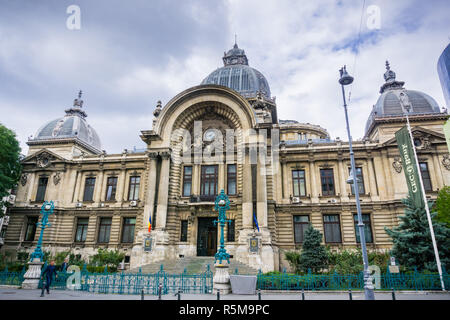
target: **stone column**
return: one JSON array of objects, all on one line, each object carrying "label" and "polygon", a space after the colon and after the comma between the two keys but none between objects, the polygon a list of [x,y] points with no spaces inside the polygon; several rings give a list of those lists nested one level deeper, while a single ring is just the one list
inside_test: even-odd
[{"label": "stone column", "polygon": [[373,159],[374,158],[370,157],[367,162],[368,164],[368,175],[370,187],[370,191],[372,199],[377,200],[378,200],[378,192],[377,188],[376,181],[375,173],[373,163]]},{"label": "stone column", "polygon": [[318,195],[317,186],[316,173],[314,165],[314,161],[310,159],[309,162],[310,170],[310,175],[311,193],[311,201],[314,202],[318,202]]},{"label": "stone column", "polygon": [[444,185],[441,167],[439,163],[438,155],[439,154],[435,153],[433,155],[432,153],[434,171],[433,169],[429,171],[434,172],[436,178],[434,182],[434,185],[432,184],[433,189],[436,190],[437,188],[441,189]]},{"label": "stone column", "polygon": [[147,182],[147,186],[145,200],[143,219],[143,229],[148,230],[147,228],[150,215],[153,218],[155,199],[156,184],[157,168],[157,153],[149,153],[150,162],[148,175]]},{"label": "stone column", "polygon": [[218,187],[217,194],[219,194],[222,189],[227,193],[227,190],[225,190],[226,171],[226,164],[222,163],[221,162],[218,166]]},{"label": "stone column", "polygon": [[82,171],[81,171],[79,175],[78,188],[78,189],[75,201],[77,202],[80,201],[82,202],[83,200],[83,195],[82,191],[84,191],[83,182],[84,184],[84,175]]},{"label": "stone column", "polygon": [[375,170],[374,170],[377,180],[379,188],[379,192],[380,200],[386,200],[387,198],[387,194],[386,185],[385,187],[386,181],[385,174],[382,161],[381,160],[381,154],[377,155],[379,156],[374,157],[374,162]]},{"label": "stone column", "polygon": [[101,200],[103,186],[104,184],[103,179],[104,175],[104,171],[102,170],[101,170],[96,180],[96,188],[95,192],[94,201],[95,203],[99,203]]},{"label": "stone column", "polygon": [[159,182],[158,195],[157,211],[156,224],[155,229],[160,230],[165,230],[166,226],[167,215],[168,199],[169,184],[170,162],[170,156],[169,152],[165,152],[161,154],[162,160],[160,176]]},{"label": "stone column", "polygon": [[391,165],[390,161],[388,157],[387,151],[382,151],[382,156],[383,170],[385,174],[386,178],[386,186],[387,196],[391,198],[391,197],[395,197],[396,192],[397,193],[395,189],[395,185],[393,184],[393,180],[391,172]]},{"label": "stone column", "polygon": [[267,181],[266,176],[267,172],[265,162],[265,156],[263,160],[259,159],[257,166],[256,189],[257,187],[257,217],[258,223],[260,228],[266,229],[268,227],[267,206]]},{"label": "stone column", "polygon": [[192,179],[191,194],[195,195],[199,195],[200,193],[200,171],[201,169],[199,164],[193,164],[192,173]]},{"label": "stone column", "polygon": [[117,201],[122,202],[127,200],[127,195],[125,190],[125,186],[126,172],[124,165],[121,169],[118,180],[118,184],[119,184],[117,189],[116,196]]},{"label": "stone column", "polygon": [[346,175],[345,165],[344,167],[343,162],[343,161],[342,157],[339,157],[338,160],[338,176],[340,188],[340,193],[342,198],[345,198],[346,201],[349,201],[348,193],[347,191],[346,182],[348,175]]},{"label": "stone column", "polygon": [[247,149],[246,151],[245,160],[243,167],[243,179],[242,202],[242,217],[243,229],[252,229],[253,204],[252,197],[252,183],[251,168],[250,157]]},{"label": "stone column", "polygon": [[290,194],[289,194],[287,170],[287,163],[286,159],[282,159],[282,177],[283,193],[282,198],[285,199],[289,199]]}]

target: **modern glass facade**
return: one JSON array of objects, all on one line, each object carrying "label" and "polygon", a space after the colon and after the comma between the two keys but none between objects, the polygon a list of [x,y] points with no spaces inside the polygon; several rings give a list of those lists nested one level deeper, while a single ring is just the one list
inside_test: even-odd
[{"label": "modern glass facade", "polygon": [[450,106],[450,43],[444,50],[440,57],[438,61],[438,65],[437,67],[440,80],[444,95],[446,106],[448,109]]}]

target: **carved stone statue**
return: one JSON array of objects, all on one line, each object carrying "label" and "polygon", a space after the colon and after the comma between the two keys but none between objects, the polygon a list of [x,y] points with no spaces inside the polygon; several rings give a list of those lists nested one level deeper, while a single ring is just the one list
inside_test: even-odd
[{"label": "carved stone statue", "polygon": [[397,173],[401,173],[402,169],[402,162],[400,158],[401,157],[395,157],[393,162],[392,164],[394,168]]}]

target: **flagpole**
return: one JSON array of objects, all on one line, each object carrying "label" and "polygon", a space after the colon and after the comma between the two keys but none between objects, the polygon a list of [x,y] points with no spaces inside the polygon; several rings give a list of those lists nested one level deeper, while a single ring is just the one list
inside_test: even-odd
[{"label": "flagpole", "polygon": [[438,250],[435,238],[433,224],[432,226],[432,221],[427,200],[422,177],[420,166],[417,155],[413,137],[410,124],[408,115],[409,111],[409,106],[402,106],[405,112],[407,122],[407,126],[410,137],[415,159],[418,172],[418,175],[423,197],[428,221],[434,250],[435,256],[436,261],[439,274],[442,288],[443,291],[445,291],[445,287],[443,279],[441,264]]}]

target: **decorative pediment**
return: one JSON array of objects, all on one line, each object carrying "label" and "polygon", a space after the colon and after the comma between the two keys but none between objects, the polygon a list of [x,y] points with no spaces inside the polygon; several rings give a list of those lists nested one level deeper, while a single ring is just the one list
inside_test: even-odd
[{"label": "decorative pediment", "polygon": [[[444,135],[435,131],[420,127],[412,127],[412,132],[415,144],[417,150],[425,150],[430,149],[433,143],[447,143]],[[382,146],[397,146],[397,142],[395,136],[394,137],[385,142]]]},{"label": "decorative pediment", "polygon": [[22,164],[34,164],[36,167],[41,168],[48,168],[52,163],[57,162],[67,162],[68,160],[58,155],[53,152],[46,149],[43,149],[31,155],[26,157],[22,160]]}]

